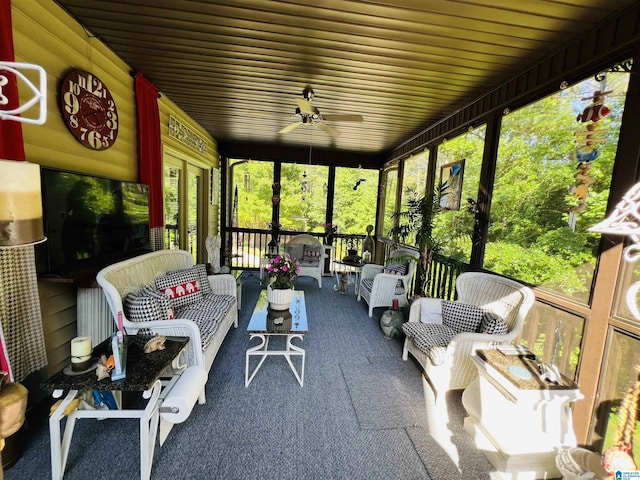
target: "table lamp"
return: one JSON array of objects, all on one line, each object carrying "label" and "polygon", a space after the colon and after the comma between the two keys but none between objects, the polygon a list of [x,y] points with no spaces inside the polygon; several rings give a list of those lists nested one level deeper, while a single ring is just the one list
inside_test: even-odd
[{"label": "table lamp", "polygon": [[40,166],[23,161],[0,160],[0,176],[3,180],[0,184],[0,248],[20,246],[39,243],[46,240],[43,230],[43,216],[41,195]]}]

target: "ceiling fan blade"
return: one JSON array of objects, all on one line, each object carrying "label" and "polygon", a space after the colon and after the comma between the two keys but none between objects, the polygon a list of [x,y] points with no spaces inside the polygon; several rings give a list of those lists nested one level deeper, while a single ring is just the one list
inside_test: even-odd
[{"label": "ceiling fan blade", "polygon": [[361,122],[364,120],[362,115],[352,114],[332,114],[324,115],[323,113],[322,117],[324,120],[331,121],[342,121]]},{"label": "ceiling fan blade", "polygon": [[318,110],[308,101],[303,99],[296,99],[299,108],[301,113],[313,115],[317,115],[318,114]]},{"label": "ceiling fan blade", "polygon": [[332,136],[333,137],[337,137],[341,134],[336,129],[327,124],[323,122],[319,122],[314,124],[315,125],[326,133]]},{"label": "ceiling fan blade", "polygon": [[300,125],[301,125],[301,122],[295,122],[281,129],[278,133],[281,134],[288,133],[292,131]]}]

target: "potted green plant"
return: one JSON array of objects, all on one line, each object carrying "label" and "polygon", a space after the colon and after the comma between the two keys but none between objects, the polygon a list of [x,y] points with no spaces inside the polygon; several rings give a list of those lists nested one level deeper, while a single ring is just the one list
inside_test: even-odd
[{"label": "potted green plant", "polygon": [[415,233],[415,243],[421,256],[417,267],[418,287],[418,292],[423,295],[429,282],[430,266],[434,255],[441,249],[441,242],[433,236],[433,220],[440,210],[439,195],[434,191],[423,195],[413,192],[407,200],[407,209],[393,216],[399,218],[397,225],[390,229],[389,234],[396,242],[405,243]]},{"label": "potted green plant", "polygon": [[358,252],[357,247],[358,240],[357,236],[353,235],[349,235],[345,237],[345,242],[347,246],[347,253],[349,257],[353,257],[357,255]]}]

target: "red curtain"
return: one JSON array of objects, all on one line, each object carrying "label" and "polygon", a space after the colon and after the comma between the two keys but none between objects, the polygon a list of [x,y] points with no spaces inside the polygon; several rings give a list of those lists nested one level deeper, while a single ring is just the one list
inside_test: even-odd
[{"label": "red curtain", "polygon": [[[25,161],[25,156],[21,123],[17,121],[9,120],[0,120],[0,159],[16,160]],[[11,0],[0,0],[0,61],[15,62],[12,32],[11,7]],[[9,110],[17,108],[19,104],[17,81],[14,74],[2,73],[8,78],[8,84],[2,87],[2,92],[3,96],[8,97],[8,104],[2,108]]]},{"label": "red curtain", "polygon": [[[25,157],[21,123],[13,120],[0,120],[0,159],[24,161]],[[15,62],[10,0],[0,0],[0,61]],[[8,110],[17,108],[19,104],[17,81],[14,75],[3,71],[3,75],[7,77],[8,83],[2,87],[2,95],[8,98],[8,103],[4,108]],[[6,346],[4,336],[0,339],[0,369],[11,373],[9,361],[6,352]]]},{"label": "red curtain", "polygon": [[150,228],[164,227],[163,204],[162,187],[163,183],[161,137],[159,110],[157,102],[159,91],[151,82],[138,72],[135,78],[135,86],[137,109],[138,157],[140,181],[149,185],[150,201]]}]

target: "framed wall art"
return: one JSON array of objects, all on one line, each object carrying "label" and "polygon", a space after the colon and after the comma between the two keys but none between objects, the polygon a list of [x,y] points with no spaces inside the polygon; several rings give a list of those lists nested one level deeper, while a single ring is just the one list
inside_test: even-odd
[{"label": "framed wall art", "polygon": [[440,199],[439,203],[441,208],[445,210],[460,210],[465,160],[463,159],[458,161],[442,165],[440,171]]}]

